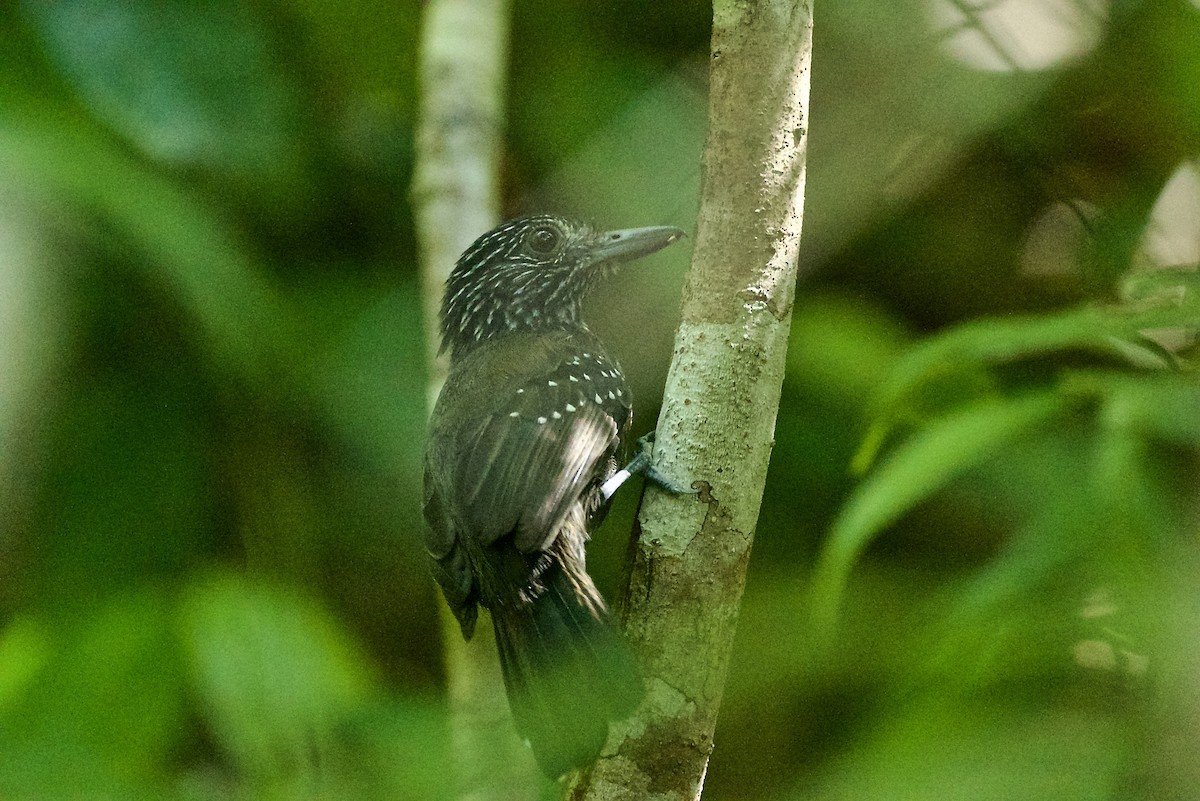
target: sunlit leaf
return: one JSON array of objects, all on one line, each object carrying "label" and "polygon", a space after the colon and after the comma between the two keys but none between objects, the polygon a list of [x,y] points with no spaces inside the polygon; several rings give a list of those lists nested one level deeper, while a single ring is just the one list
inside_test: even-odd
[{"label": "sunlit leaf", "polygon": [[336,729],[377,692],[377,678],[365,655],[333,617],[312,600],[295,591],[233,575],[217,575],[189,586],[180,609],[179,626],[190,676],[211,734],[236,767],[254,782],[274,782],[320,763],[334,753]]},{"label": "sunlit leaf", "polygon": [[1049,204],[1030,225],[1024,239],[1021,257],[1022,270],[1025,275],[1043,277],[1075,275],[1083,271],[1081,259],[1088,239],[1090,225],[1100,212],[1094,205],[1082,200],[1073,199],[1069,202],[1059,201]]},{"label": "sunlit leaf", "polygon": [[[1200,307],[1200,269],[1165,268],[1152,270],[1140,270],[1129,273],[1122,281],[1119,288],[1123,299],[1135,308],[1150,309],[1180,309],[1182,313],[1175,324],[1195,327],[1199,324],[1196,314]],[[1169,320],[1163,320],[1157,324],[1171,324]]]},{"label": "sunlit leaf", "polygon": [[180,746],[184,716],[182,682],[174,641],[170,634],[167,602],[162,592],[137,591],[117,597],[75,625],[61,624],[44,630],[46,661],[18,695],[3,707],[0,723],[11,744],[23,744],[42,753],[39,767],[29,766],[35,773],[74,772],[75,751],[87,752],[102,758],[112,775],[138,781],[164,775],[170,755]]},{"label": "sunlit leaf", "polygon": [[959,326],[917,346],[894,366],[891,378],[880,389],[877,404],[879,409],[890,411],[902,405],[915,395],[920,385],[944,373],[961,371],[970,365],[989,365],[1052,352],[1067,347],[1089,347],[1104,351],[1110,348],[1107,334],[1099,323],[1101,314],[1095,309],[1086,308],[1068,313],[1049,316],[978,320]]},{"label": "sunlit leaf", "polygon": [[3,754],[0,758],[0,797],[13,801],[66,801],[85,798],[89,801],[163,801],[170,796],[163,781],[130,778],[122,774],[112,761],[110,754],[85,746],[60,740],[47,740],[38,742],[3,742]]},{"label": "sunlit leaf", "polygon": [[51,650],[50,637],[46,627],[41,621],[27,617],[19,617],[9,621],[0,632],[0,711],[16,701],[49,659]]}]

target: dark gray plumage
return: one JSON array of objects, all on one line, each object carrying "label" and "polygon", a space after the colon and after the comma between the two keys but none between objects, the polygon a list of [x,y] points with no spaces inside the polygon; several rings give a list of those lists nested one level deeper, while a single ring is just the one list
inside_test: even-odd
[{"label": "dark gray plumage", "polygon": [[607,505],[599,487],[617,468],[616,457],[632,418],[631,394],[620,369],[579,317],[587,291],[615,264],[654,252],[683,235],[678,229],[661,227],[599,233],[579,222],[551,216],[532,216],[508,222],[479,238],[460,258],[447,284],[442,311],[442,348],[451,352],[451,369],[432,416],[425,465],[425,514],[429,527],[426,544],[436,578],[467,639],[472,636],[480,603],[491,613],[510,702],[517,728],[529,741],[542,768],[553,778],[595,758],[603,744],[610,721],[631,712],[641,694],[640,679],[600,596],[586,571],[584,545]]}]

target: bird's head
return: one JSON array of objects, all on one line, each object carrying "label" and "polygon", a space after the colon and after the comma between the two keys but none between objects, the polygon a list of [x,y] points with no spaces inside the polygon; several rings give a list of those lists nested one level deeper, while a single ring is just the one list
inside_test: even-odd
[{"label": "bird's head", "polygon": [[684,235],[679,228],[660,226],[600,232],[582,222],[557,216],[535,215],[509,221],[481,236],[462,254],[448,279],[441,314],[442,350],[450,349],[454,356],[460,355],[476,344],[513,332],[564,329],[581,326],[580,311],[588,291],[612,266],[653,253]]}]

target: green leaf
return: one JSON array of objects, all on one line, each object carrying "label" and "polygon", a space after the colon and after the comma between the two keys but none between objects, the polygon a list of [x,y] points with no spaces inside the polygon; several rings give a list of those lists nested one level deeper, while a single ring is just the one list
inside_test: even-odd
[{"label": "green leaf", "polygon": [[1200,446],[1200,387],[1193,373],[1156,376],[1127,376],[1114,374],[1090,377],[1090,382],[1095,381],[1094,390],[1103,393],[1105,400],[1101,413],[1101,422],[1111,428],[1129,430],[1161,442],[1194,447]]},{"label": "green leaf", "polygon": [[131,264],[146,271],[147,278],[166,288],[194,320],[195,338],[219,364],[266,387],[287,366],[292,327],[280,298],[229,223],[195,196],[141,165],[88,122],[48,109],[45,103],[23,91],[0,85],[0,173],[0,177],[59,204],[94,211],[122,236],[121,246],[133,246],[139,258],[131,258]]},{"label": "green leaf", "polygon": [[1167,369],[1175,367],[1174,357],[1141,338],[1142,329],[1167,326],[1196,326],[1194,315],[1177,305],[1164,308],[1160,303],[1139,308],[1086,306],[1058,314],[1001,319],[987,319],[967,323],[920,344],[896,364],[875,398],[875,423],[854,461],[854,470],[864,473],[895,426],[902,421],[921,421],[973,400],[996,394],[997,389],[989,371],[993,366],[1071,349],[1088,350],[1140,369]]},{"label": "green leaf", "polygon": [[262,176],[299,161],[296,147],[300,102],[285,68],[274,58],[265,27],[246,4],[226,0],[166,7],[152,0],[125,0],[117,4],[100,0],[61,0],[57,2],[23,2],[24,16],[40,35],[47,54],[95,115],[153,157],[166,162]]},{"label": "green leaf", "polygon": [[[122,595],[87,614],[80,623],[61,623],[43,628],[43,664],[1,711],[0,726],[9,745],[18,745],[39,756],[29,764],[12,766],[13,771],[30,771],[30,782],[62,772],[73,774],[81,754],[94,755],[112,778],[136,782],[162,778],[172,754],[179,748],[184,730],[183,687],[174,640],[170,635],[167,599],[162,592],[141,590]],[[13,777],[0,769],[0,783]]]},{"label": "green leaf", "polygon": [[948,373],[961,372],[969,366],[986,366],[1049,353],[1069,347],[1091,348],[1107,353],[1113,352],[1109,334],[1101,310],[1088,307],[1057,315],[1047,316],[981,320],[968,323],[926,341],[912,350],[894,366],[891,377],[880,390],[876,406],[883,412],[894,412],[917,395],[921,385]]},{"label": "green leaf", "polygon": [[19,698],[49,659],[51,649],[49,632],[43,622],[30,617],[16,617],[7,622],[0,634],[0,714]]},{"label": "green leaf", "polygon": [[80,798],[89,801],[162,801],[171,797],[161,781],[131,779],[121,774],[108,754],[92,748],[58,739],[33,742],[5,742],[0,760],[0,797],[8,801],[73,801]]},{"label": "green leaf", "polygon": [[181,604],[179,624],[191,680],[214,739],[235,765],[254,785],[270,784],[286,779],[307,765],[326,765],[333,758],[335,730],[377,693],[377,679],[367,658],[333,617],[315,602],[296,591],[234,575],[217,575],[189,586]]},{"label": "green leaf", "polygon": [[921,704],[890,712],[879,732],[852,752],[818,790],[794,798],[851,799],[990,801],[1025,799],[1040,801],[1102,801],[1120,796],[1137,745],[1128,726],[1116,715],[1074,709],[1065,704],[1038,708],[1035,714],[1014,704],[981,699],[970,705],[951,705],[932,698]]},{"label": "green leaf", "polygon": [[828,397],[834,402],[861,405],[875,390],[910,344],[911,336],[895,318],[862,298],[827,293],[810,298],[798,299],[792,320],[790,339],[803,346],[789,348],[787,356],[788,379],[812,386],[812,393]]},{"label": "green leaf", "polygon": [[1194,267],[1188,268],[1173,267],[1147,270],[1134,270],[1124,276],[1118,288],[1122,300],[1134,307],[1144,309],[1174,308],[1193,313],[1189,320],[1179,320],[1180,325],[1190,322],[1193,327],[1198,323],[1193,314],[1200,310],[1200,271]]},{"label": "green leaf", "polygon": [[349,726],[346,747],[353,754],[354,768],[345,779],[345,788],[339,796],[347,801],[362,799],[439,799],[447,797],[447,778],[461,767],[461,752],[453,754],[446,724],[444,702],[436,698],[408,699],[376,705],[367,713],[356,718]]},{"label": "green leaf", "polygon": [[1068,397],[1049,390],[1012,401],[986,401],[954,413],[932,423],[899,447],[864,481],[835,520],[817,567],[812,590],[812,604],[817,631],[832,632],[843,590],[853,564],[875,536],[966,469],[993,455],[1010,441],[1046,422],[1064,410]]},{"label": "green leaf", "polygon": [[1088,596],[1111,577],[1097,574],[1114,549],[1104,539],[1103,522],[1095,510],[1093,487],[1088,482],[1064,483],[1061,500],[1051,504],[1016,531],[998,558],[985,566],[951,596],[943,599],[927,614],[927,642],[915,648],[913,685],[937,685],[942,696],[970,699],[974,694],[998,686],[1057,686],[1074,669],[1066,657],[1075,642],[1091,634],[1078,615]]}]

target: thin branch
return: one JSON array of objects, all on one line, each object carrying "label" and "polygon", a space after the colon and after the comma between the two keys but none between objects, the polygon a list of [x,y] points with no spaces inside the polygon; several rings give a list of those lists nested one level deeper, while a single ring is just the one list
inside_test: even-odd
[{"label": "thin branch", "polygon": [[508,46],[508,0],[430,0],[426,4],[420,66],[420,116],[416,138],[416,164],[412,193],[420,253],[429,360],[434,369],[430,381],[430,409],[445,376],[446,362],[438,358],[438,314],[443,286],[458,256],[480,235],[499,222],[498,162],[503,128],[504,89]]},{"label": "thin branch", "polygon": [[812,18],[811,3],[794,0],[719,0],[714,5],[709,132],[704,155],[702,196],[696,243],[653,457],[660,472],[696,484],[700,497],[671,496],[653,489],[644,500],[625,608],[627,631],[647,677],[647,698],[633,718],[614,731],[604,758],[571,789],[573,799],[697,799],[701,793],[727,670],[753,534],[757,520],[779,403],[796,276],[804,184]]},{"label": "thin branch", "polygon": [[[419,241],[429,368],[428,396],[431,409],[446,375],[446,362],[438,357],[438,314],[443,286],[457,258],[477,236],[493,227],[498,219],[498,160],[502,130],[509,5],[507,0],[431,0],[426,5],[421,58],[421,114],[417,135],[413,201]],[[511,723],[490,626],[480,626],[472,643],[463,643],[456,620],[444,606],[440,604],[451,710],[453,747],[458,760],[457,797],[475,799],[533,799],[541,780],[527,748],[520,742]]]}]

